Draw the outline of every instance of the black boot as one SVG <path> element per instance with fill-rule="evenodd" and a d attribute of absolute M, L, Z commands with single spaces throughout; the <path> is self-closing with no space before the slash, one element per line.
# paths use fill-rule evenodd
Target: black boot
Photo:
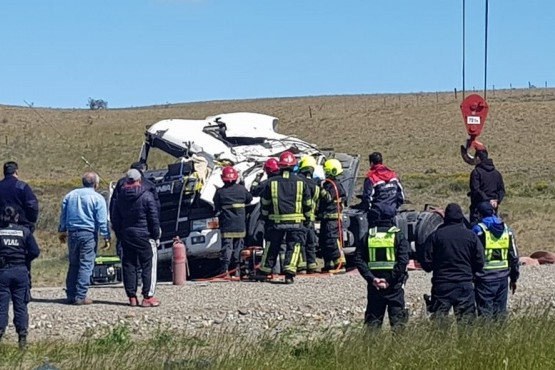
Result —
<path fill-rule="evenodd" d="M 19 335 L 18 343 L 19 349 L 25 349 L 27 346 L 27 336 L 25 335 Z"/>
<path fill-rule="evenodd" d="M 294 275 L 290 274 L 287 274 L 286 272 L 285 277 L 285 284 L 293 284 L 294 282 Z"/>

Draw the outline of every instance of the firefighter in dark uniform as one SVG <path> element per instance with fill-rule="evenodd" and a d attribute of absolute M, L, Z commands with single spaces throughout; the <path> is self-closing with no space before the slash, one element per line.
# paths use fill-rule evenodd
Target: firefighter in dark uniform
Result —
<path fill-rule="evenodd" d="M 427 238 L 423 247 L 424 251 L 420 262 L 423 269 L 427 272 L 433 272 L 432 281 L 432 296 L 429 310 L 440 322 L 446 316 L 452 307 L 458 321 L 469 321 L 475 317 L 475 299 L 473 281 L 476 273 L 482 271 L 484 264 L 484 249 L 477 235 L 465 226 L 463 213 L 459 204 L 451 203 L 445 209 L 444 223 Z"/>
<path fill-rule="evenodd" d="M 237 171 L 231 166 L 223 167 L 221 178 L 224 183 L 223 187 L 216 190 L 213 200 L 216 212 L 218 212 L 219 225 L 222 236 L 222 245 L 220 253 L 220 269 L 218 274 L 227 274 L 231 263 L 231 270 L 235 270 L 238 266 L 239 262 L 239 254 L 243 246 L 243 241 L 246 234 L 246 226 L 245 221 L 246 217 L 245 206 L 252 202 L 253 197 L 245 187 L 244 185 L 237 183 L 238 175 Z"/>
<path fill-rule="evenodd" d="M 340 225 L 342 218 L 343 203 L 346 196 L 346 192 L 343 186 L 337 179 L 343 172 L 341 163 L 336 159 L 328 159 L 324 164 L 324 170 L 326 175 L 326 179 L 322 186 L 322 191 L 318 206 L 317 216 L 320 220 L 319 244 L 321 253 L 324 260 L 324 266 L 323 271 L 327 271 L 344 272 L 345 259 L 342 250 L 340 229 Z"/>
<path fill-rule="evenodd" d="M 475 274 L 475 292 L 478 315 L 496 319 L 503 319 L 506 315 L 509 286 L 514 294 L 519 276 L 519 260 L 517 247 L 513 232 L 504 222 L 495 215 L 495 211 L 490 202 L 483 202 L 476 207 L 479 215 L 479 223 L 471 229 L 477 234 L 485 249 L 485 264 L 483 270 Z"/>
<path fill-rule="evenodd" d="M 27 342 L 28 326 L 29 321 L 27 307 L 29 300 L 29 277 L 26 264 L 38 257 L 40 253 L 39 248 L 35 239 L 27 227 L 18 224 L 19 220 L 19 213 L 11 206 L 0 208 L 0 340 L 3 335 L 8 324 L 8 312 L 10 299 L 13 303 L 14 319 L 14 325 L 18 334 L 20 348 L 25 347 Z"/>
<path fill-rule="evenodd" d="M 381 328 L 386 310 L 387 308 L 390 325 L 394 328 L 405 324 L 408 320 L 408 314 L 405 307 L 404 284 L 408 276 L 407 267 L 409 261 L 410 247 L 409 242 L 402 233 L 390 220 L 378 222 L 370 227 L 366 246 L 362 244 L 356 247 L 355 263 L 360 274 L 368 282 L 368 289 L 367 306 L 365 316 L 365 324 L 373 328 Z"/>
<path fill-rule="evenodd" d="M 321 192 L 320 181 L 313 178 L 314 171 L 317 166 L 316 159 L 310 155 L 305 155 L 301 160 L 299 164 L 299 175 L 306 183 L 310 190 L 312 201 L 312 208 L 310 218 L 304 224 L 306 234 L 305 239 L 301 254 L 302 260 L 297 268 L 306 270 L 308 274 L 320 272 L 316 258 L 316 251 L 318 244 L 318 240 L 315 229 L 314 224 L 316 217 L 316 207 L 317 207 Z"/>
<path fill-rule="evenodd" d="M 255 179 L 251 185 L 250 192 L 254 197 L 260 197 L 262 194 L 268 182 L 271 177 L 276 176 L 280 174 L 280 170 L 278 160 L 274 158 L 269 158 L 264 164 L 263 170 L 266 175 L 267 179 L 260 181 L 264 173 L 260 173 Z"/>
<path fill-rule="evenodd" d="M 261 196 L 261 214 L 265 222 L 265 233 L 266 245 L 263 254 L 259 272 L 264 275 L 271 274 L 279 254 L 282 242 L 285 236 L 286 249 L 283 268 L 285 275 L 285 283 L 289 284 L 294 282 L 293 278 L 296 274 L 305 232 L 302 224 L 310 218 L 310 214 L 312 207 L 312 202 L 309 189 L 301 178 L 292 172 L 298 161 L 292 152 L 287 151 L 280 154 L 279 163 L 281 174 L 270 179 Z"/>

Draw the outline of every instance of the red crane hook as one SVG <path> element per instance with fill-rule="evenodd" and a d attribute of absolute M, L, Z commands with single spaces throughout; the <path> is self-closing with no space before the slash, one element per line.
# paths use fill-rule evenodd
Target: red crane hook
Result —
<path fill-rule="evenodd" d="M 467 163 L 473 165 L 479 164 L 479 159 L 475 156 L 469 154 L 469 149 L 473 149 L 477 151 L 486 149 L 485 145 L 478 141 L 477 140 L 478 136 L 480 135 L 485 123 L 489 109 L 487 102 L 479 94 L 472 94 L 464 99 L 460 106 L 461 111 L 469 138 L 466 141 L 465 145 L 462 145 L 460 149 L 462 158 Z"/>

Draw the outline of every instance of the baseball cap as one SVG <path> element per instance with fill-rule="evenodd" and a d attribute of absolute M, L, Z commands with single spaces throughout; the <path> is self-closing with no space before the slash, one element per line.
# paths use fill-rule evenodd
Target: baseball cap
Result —
<path fill-rule="evenodd" d="M 137 181 L 141 179 L 141 173 L 136 169 L 131 169 L 126 172 L 127 181 L 132 182 L 133 182 Z"/>

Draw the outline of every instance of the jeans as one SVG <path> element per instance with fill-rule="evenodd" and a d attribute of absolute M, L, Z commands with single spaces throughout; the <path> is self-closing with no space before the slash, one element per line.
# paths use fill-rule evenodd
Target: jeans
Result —
<path fill-rule="evenodd" d="M 480 316 L 497 319 L 502 319 L 505 317 L 507 310 L 508 288 L 508 281 L 507 277 L 502 279 L 489 281 L 482 280 L 475 282 L 475 292 L 478 314 Z"/>
<path fill-rule="evenodd" d="M 97 245 L 97 233 L 89 231 L 70 231 L 68 240 L 69 260 L 69 266 L 66 281 L 66 293 L 69 301 L 86 299 L 95 262 Z"/>

